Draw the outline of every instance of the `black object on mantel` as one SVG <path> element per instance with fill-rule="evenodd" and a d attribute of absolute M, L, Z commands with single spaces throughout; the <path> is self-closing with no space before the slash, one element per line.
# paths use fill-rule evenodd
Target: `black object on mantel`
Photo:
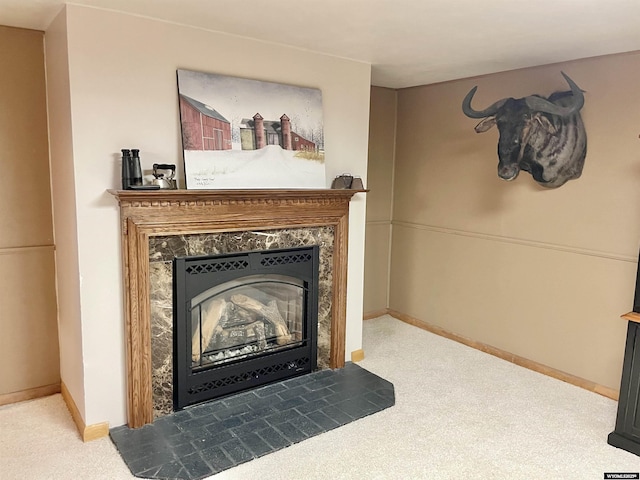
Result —
<path fill-rule="evenodd" d="M 628 321 L 627 332 L 618 407 L 615 429 L 608 437 L 608 444 L 640 456 L 640 318 L 640 262 L 636 282 L 633 312 L 621 316 Z"/>
<path fill-rule="evenodd" d="M 131 153 L 129 149 L 122 149 L 122 171 L 121 175 L 122 179 L 122 189 L 124 190 L 128 189 L 131 184 Z"/>
<path fill-rule="evenodd" d="M 135 187 L 143 187 L 142 173 L 138 149 L 122 149 L 122 190 L 132 189 Z M 157 189 L 155 188 L 135 188 L 138 189 Z"/>
<path fill-rule="evenodd" d="M 131 149 L 131 185 L 139 186 L 143 185 L 141 165 L 139 155 L 139 149 Z"/>
<path fill-rule="evenodd" d="M 348 173 L 337 176 L 332 182 L 331 189 L 345 189 L 364 190 L 362 179 L 358 176 L 354 176 Z"/>
<path fill-rule="evenodd" d="M 130 185 L 128 189 L 131 190 L 159 190 L 161 186 L 157 185 L 149 184 L 147 185 Z"/>

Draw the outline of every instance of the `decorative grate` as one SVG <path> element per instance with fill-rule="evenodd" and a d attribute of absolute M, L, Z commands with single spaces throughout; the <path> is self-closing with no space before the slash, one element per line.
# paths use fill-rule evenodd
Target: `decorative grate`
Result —
<path fill-rule="evenodd" d="M 274 266 L 287 264 L 300 263 L 304 263 L 312 261 L 312 255 L 308 253 L 303 254 L 277 255 L 273 255 L 263 254 L 263 257 L 261 261 L 261 266 Z"/>
<path fill-rule="evenodd" d="M 249 262 L 245 260 L 235 260 L 231 261 L 212 262 L 201 264 L 191 264 L 185 269 L 187 274 L 193 275 L 240 270 L 248 268 Z"/>
<path fill-rule="evenodd" d="M 311 359 L 308 357 L 301 357 L 294 360 L 290 360 L 282 363 L 271 365 L 242 373 L 238 375 L 233 375 L 215 380 L 216 381 L 207 382 L 197 386 L 192 387 L 187 391 L 191 395 L 213 390 L 231 385 L 235 385 L 263 377 L 285 370 L 295 371 L 309 364 Z"/>

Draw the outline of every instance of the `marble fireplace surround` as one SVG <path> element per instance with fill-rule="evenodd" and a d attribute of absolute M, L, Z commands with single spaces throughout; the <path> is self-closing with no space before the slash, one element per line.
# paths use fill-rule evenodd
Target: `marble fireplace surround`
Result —
<path fill-rule="evenodd" d="M 173 397 L 174 391 L 173 362 L 174 358 L 173 261 L 175 257 L 203 256 L 306 247 L 315 245 L 319 247 L 318 277 L 316 281 L 318 300 L 316 350 L 317 369 L 329 369 L 331 326 L 333 243 L 334 229 L 331 225 L 321 227 L 309 227 L 182 235 L 149 237 L 152 368 L 152 381 L 154 412 L 154 420 L 174 412 Z"/>
<path fill-rule="evenodd" d="M 254 190 L 157 190 L 153 191 L 109 190 L 119 201 L 120 210 L 123 268 L 124 308 L 127 387 L 127 419 L 130 428 L 137 428 L 152 422 L 154 417 L 152 375 L 149 238 L 154 237 L 166 237 L 213 233 L 261 231 L 323 227 L 333 227 L 333 245 L 331 285 L 331 307 L 329 368 L 341 368 L 345 364 L 346 294 L 349 202 L 351 197 L 360 190 L 285 190 L 259 189 Z"/>

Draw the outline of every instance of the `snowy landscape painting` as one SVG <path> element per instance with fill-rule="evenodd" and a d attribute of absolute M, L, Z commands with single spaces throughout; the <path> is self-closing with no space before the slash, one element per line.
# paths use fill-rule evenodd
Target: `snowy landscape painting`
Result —
<path fill-rule="evenodd" d="M 186 188 L 194 189 L 326 188 L 324 156 L 324 141 L 321 91 L 317 89 L 179 69 L 177 74 Z"/>

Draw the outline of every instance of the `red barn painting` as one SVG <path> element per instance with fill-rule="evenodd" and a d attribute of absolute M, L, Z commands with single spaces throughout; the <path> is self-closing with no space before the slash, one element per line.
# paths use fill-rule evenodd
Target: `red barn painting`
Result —
<path fill-rule="evenodd" d="M 319 89 L 223 75 L 179 69 L 177 73 L 180 117 L 182 130 L 185 181 L 187 189 L 285 188 L 327 188 L 325 171 L 322 93 Z"/>
<path fill-rule="evenodd" d="M 213 108 L 186 95 L 180 94 L 179 97 L 183 139 L 183 146 L 184 150 L 228 150 L 232 148 L 231 125 L 229 121 Z"/>

